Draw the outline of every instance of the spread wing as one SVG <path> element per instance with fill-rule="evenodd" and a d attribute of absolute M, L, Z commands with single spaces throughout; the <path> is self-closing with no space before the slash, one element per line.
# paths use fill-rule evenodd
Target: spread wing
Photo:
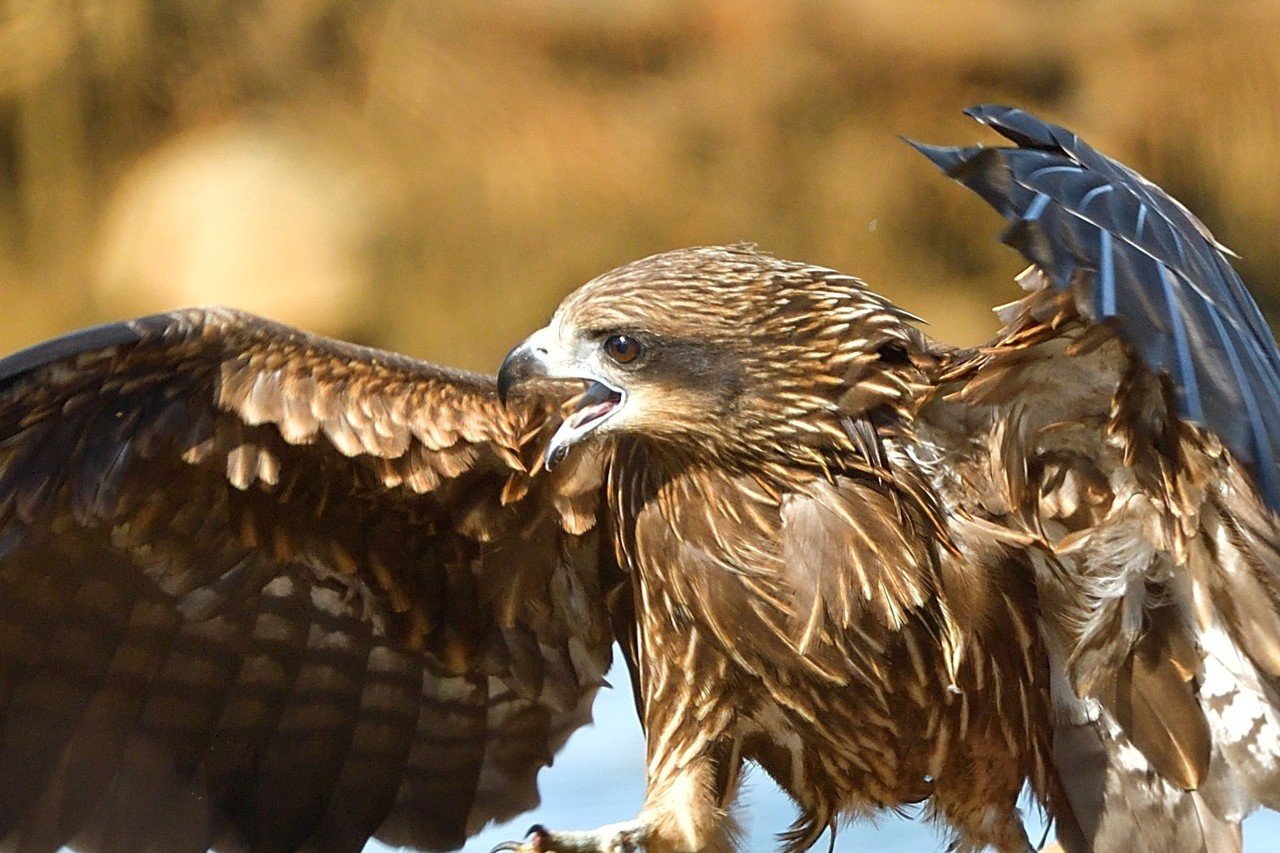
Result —
<path fill-rule="evenodd" d="M 1016 144 L 1010 147 L 918 148 L 949 175 L 975 191 L 1010 221 L 1002 238 L 1034 264 L 1020 280 L 1030 294 L 1002 311 L 1006 326 L 988 347 L 958 356 L 929 415 L 935 439 L 950 448 L 955 472 L 946 477 L 953 512 L 994 521 L 1018 534 L 988 548 L 1028 547 L 1035 567 L 1041 630 L 1050 654 L 1055 722 L 1053 758 L 1066 795 L 1059 835 L 1075 850 L 1228 850 L 1240 847 L 1239 820 L 1257 805 L 1280 808 L 1280 467 L 1280 353 L 1255 304 L 1207 228 L 1157 186 L 1086 145 L 1075 134 L 1013 109 L 980 106 L 969 113 Z"/>
<path fill-rule="evenodd" d="M 0 846 L 28 849 L 190 849 L 359 849 L 372 834 L 393 845 L 454 849 L 483 825 L 536 805 L 535 777 L 572 731 L 589 719 L 591 701 L 609 663 L 610 634 L 600 586 L 595 523 L 599 475 L 587 462 L 533 477 L 550 415 L 530 402 L 500 407 L 492 380 L 306 334 L 244 314 L 217 309 L 176 312 L 76 333 L 0 361 Z"/>

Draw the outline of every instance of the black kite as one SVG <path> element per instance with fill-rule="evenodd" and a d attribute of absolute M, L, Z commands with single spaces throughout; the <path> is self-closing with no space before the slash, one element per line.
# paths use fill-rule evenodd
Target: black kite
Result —
<path fill-rule="evenodd" d="M 1257 805 L 1280 808 L 1280 357 L 1270 331 L 1213 236 L 1173 198 L 1064 130 L 1012 109 L 971 110 L 1014 146 L 920 149 L 1010 220 L 1003 238 L 1033 262 L 995 340 L 976 351 L 941 346 L 855 278 L 737 246 L 671 251 L 604 274 L 567 298 L 548 325 L 511 352 L 496 381 L 314 336 L 231 310 L 187 310 L 77 332 L 0 361 L 0 840 L 11 849 L 358 850 L 369 838 L 439 850 L 536 805 L 535 774 L 588 715 L 617 637 L 633 672 L 648 745 L 648 796 L 637 820 L 591 833 L 535 832 L 524 846 L 544 850 L 716 850 L 733 844 L 729 809 L 743 762 L 757 762 L 793 796 L 803 812 L 781 843 L 803 850 L 843 819 L 917 803 L 951 827 L 960 849 L 1029 847 L 1015 800 L 1028 784 L 1071 851 L 1221 851 L 1240 847 L 1239 821 Z"/>

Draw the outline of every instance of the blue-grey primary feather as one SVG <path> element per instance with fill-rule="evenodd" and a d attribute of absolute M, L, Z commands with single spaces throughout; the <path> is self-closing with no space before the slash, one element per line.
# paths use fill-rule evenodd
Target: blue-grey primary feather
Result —
<path fill-rule="evenodd" d="M 1271 510 L 1280 511 L 1280 350 L 1256 303 L 1227 259 L 1227 251 L 1185 207 L 1138 173 L 1094 150 L 1069 131 L 1012 108 L 984 104 L 965 112 L 1015 143 L 1016 147 L 939 147 L 910 143 L 951 177 L 976 192 L 1011 223 L 1000 238 L 1045 271 L 1055 288 L 1088 287 L 1085 310 L 1091 320 L 1112 322 L 1149 369 L 1170 377 L 1180 417 L 1214 431 L 1250 472 Z"/>

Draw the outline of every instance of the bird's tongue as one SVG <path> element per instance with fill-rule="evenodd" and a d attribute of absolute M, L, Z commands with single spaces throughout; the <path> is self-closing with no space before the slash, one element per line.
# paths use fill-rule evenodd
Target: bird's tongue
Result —
<path fill-rule="evenodd" d="M 598 419 L 617 407 L 621 401 L 621 396 L 618 392 L 599 382 L 592 382 L 588 388 L 574 401 L 570 403 L 574 410 L 568 420 L 577 428 L 586 425 L 591 421 Z"/>
<path fill-rule="evenodd" d="M 572 409 L 548 444 L 544 465 L 549 470 L 563 460 L 569 449 L 623 403 L 623 397 L 619 392 L 599 382 L 593 382 L 583 394 L 566 405 Z"/>
<path fill-rule="evenodd" d="M 616 406 L 615 401 L 605 401 L 575 410 L 569 420 L 570 424 L 576 429 L 583 427 L 589 423 L 602 417 Z"/>

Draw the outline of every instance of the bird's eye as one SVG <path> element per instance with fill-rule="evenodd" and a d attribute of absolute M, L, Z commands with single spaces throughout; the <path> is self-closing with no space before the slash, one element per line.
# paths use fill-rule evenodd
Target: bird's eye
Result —
<path fill-rule="evenodd" d="M 639 341 L 629 335 L 617 334 L 609 337 L 604 343 L 604 348 L 607 354 L 615 361 L 621 364 L 628 364 L 633 362 L 641 355 L 642 347 Z"/>

